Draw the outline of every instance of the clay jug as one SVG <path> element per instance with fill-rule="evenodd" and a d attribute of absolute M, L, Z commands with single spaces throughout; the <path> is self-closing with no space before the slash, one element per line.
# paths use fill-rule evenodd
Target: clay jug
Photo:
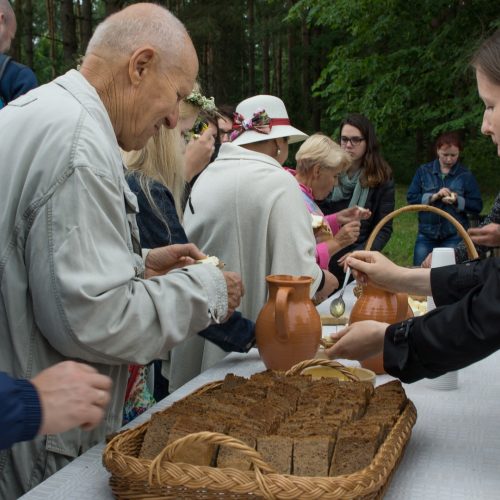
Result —
<path fill-rule="evenodd" d="M 408 303 L 408 295 L 405 293 L 393 293 L 382 290 L 370 284 L 363 286 L 362 292 L 352 309 L 349 320 L 349 324 L 359 321 L 368 320 L 373 320 L 392 324 L 403 320 L 413 316 L 413 313 Z M 360 362 L 363 367 L 369 369 L 378 374 L 384 373 L 383 360 L 383 355 L 381 354 Z"/>
<path fill-rule="evenodd" d="M 260 312 L 256 322 L 255 332 L 257 345 L 261 357 L 266 367 L 273 370 L 287 370 L 300 361 L 314 358 L 319 346 L 322 333 L 320 317 L 309 296 L 312 278 L 305 276 L 279 275 L 271 275 L 266 277 L 269 291 L 269 299 Z"/>

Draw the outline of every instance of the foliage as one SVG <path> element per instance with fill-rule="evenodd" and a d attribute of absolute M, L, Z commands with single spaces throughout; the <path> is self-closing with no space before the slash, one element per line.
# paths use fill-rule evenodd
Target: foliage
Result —
<path fill-rule="evenodd" d="M 186 25 L 199 55 L 202 91 L 205 95 L 214 96 L 217 104 L 236 103 L 252 94 L 268 92 L 281 97 L 286 103 L 292 123 L 307 132 L 321 131 L 338 137 L 338 122 L 349 112 L 363 112 L 374 122 L 384 154 L 392 166 L 398 183 L 409 183 L 418 165 L 433 158 L 432 142 L 441 131 L 456 129 L 463 131 L 465 138 L 464 161 L 473 171 L 483 189 L 497 190 L 498 168 L 496 154 L 489 140 L 478 132 L 483 108 L 476 91 L 473 72 L 467 67 L 470 56 L 479 42 L 500 24 L 500 3 L 489 0 L 420 0 L 414 3 L 403 0 L 243 0 L 239 1 L 159 0 L 161 4 L 172 10 Z M 28 28 L 32 26 L 33 65 L 41 84 L 77 65 L 77 57 L 84 53 L 80 22 L 85 0 L 74 1 L 78 47 L 73 62 L 64 55 L 62 25 L 62 0 L 32 0 L 32 21 L 24 16 L 18 20 L 18 49 L 15 55 L 23 62 L 28 62 Z M 123 0 L 91 0 L 93 28 L 109 13 L 131 2 Z M 47 5 L 54 5 L 54 40 L 50 40 Z M 24 10 L 31 4 L 26 0 L 12 0 Z"/>

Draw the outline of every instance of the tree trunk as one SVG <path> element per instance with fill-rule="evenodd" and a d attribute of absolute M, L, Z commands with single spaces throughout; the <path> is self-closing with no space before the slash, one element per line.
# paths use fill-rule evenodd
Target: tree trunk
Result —
<path fill-rule="evenodd" d="M 263 70 L 263 94 L 270 94 L 270 61 L 269 56 L 270 44 L 269 35 L 267 31 L 263 38 L 262 44 Z"/>
<path fill-rule="evenodd" d="M 15 13 L 17 25 L 17 36 L 13 39 L 11 44 L 10 55 L 16 60 L 22 62 L 22 51 L 21 49 L 22 45 L 22 41 L 24 30 L 23 2 L 23 0 L 17 0 L 13 6 Z"/>
<path fill-rule="evenodd" d="M 310 36 L 308 27 L 305 19 L 303 19 L 302 26 L 302 97 L 304 118 L 309 118 L 311 100 L 310 91 L 310 59 L 309 54 Z"/>
<path fill-rule="evenodd" d="M 56 69 L 55 65 L 56 61 L 55 32 L 55 9 L 54 0 L 46 0 L 47 16 L 48 33 L 48 37 L 50 42 L 50 47 L 49 51 L 50 57 L 51 79 L 54 79 L 56 75 Z"/>
<path fill-rule="evenodd" d="M 69 69 L 75 66 L 75 58 L 78 48 L 76 34 L 76 22 L 73 5 L 73 0 L 61 0 L 61 22 L 62 30 L 63 52 L 64 68 Z"/>
<path fill-rule="evenodd" d="M 255 40 L 254 17 L 254 4 L 253 0 L 247 0 L 248 29 L 249 33 L 248 48 L 249 51 L 248 56 L 248 91 L 249 95 L 255 95 Z"/>
<path fill-rule="evenodd" d="M 26 53 L 26 57 L 25 62 L 30 68 L 34 68 L 34 58 L 33 35 L 33 11 L 32 0 L 25 0 L 24 19 L 24 34 L 25 32 L 24 40 L 25 40 L 24 44 Z"/>
<path fill-rule="evenodd" d="M 81 9 L 80 37 L 80 50 L 82 55 L 85 53 L 87 46 L 92 34 L 92 0 L 82 0 Z"/>
<path fill-rule="evenodd" d="M 112 14 L 119 11 L 124 5 L 124 0 L 105 0 L 105 17 L 107 17 Z"/>

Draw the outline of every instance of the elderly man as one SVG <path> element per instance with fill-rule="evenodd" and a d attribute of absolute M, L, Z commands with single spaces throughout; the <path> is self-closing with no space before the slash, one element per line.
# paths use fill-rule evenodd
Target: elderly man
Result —
<path fill-rule="evenodd" d="M 5 55 L 10 49 L 11 43 L 15 36 L 17 26 L 15 14 L 8 0 L 0 0 L 0 108 L 12 100 L 36 87 L 38 83 L 35 75 L 32 70 L 28 67 L 12 60 L 9 56 Z"/>
<path fill-rule="evenodd" d="M 179 102 L 191 92 L 198 70 L 197 55 L 183 25 L 165 9 L 153 4 L 133 4 L 100 24 L 89 44 L 80 72 L 73 70 L 11 103 L 0 114 L 0 147 L 2 151 L 0 195 L 3 203 L 0 225 L 0 278 L 1 294 L 0 317 L 0 369 L 17 377 L 30 378 L 50 365 L 68 358 L 82 359 L 113 379 L 113 394 L 103 425 L 88 433 L 79 429 L 15 445 L 11 450 L 0 455 L 0 499 L 16 498 L 120 426 L 129 364 L 165 358 L 172 347 L 212 323 L 226 318 L 239 304 L 243 285 L 236 273 L 222 272 L 213 265 L 188 265 L 205 256 L 193 245 L 177 245 L 151 250 L 143 261 L 135 218 L 137 203 L 125 180 L 119 147 L 126 150 L 139 149 L 163 126 L 176 126 Z"/>

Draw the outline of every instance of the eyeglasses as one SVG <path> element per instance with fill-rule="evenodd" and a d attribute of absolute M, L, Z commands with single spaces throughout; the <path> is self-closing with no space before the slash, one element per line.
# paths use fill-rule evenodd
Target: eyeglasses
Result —
<path fill-rule="evenodd" d="M 365 140 L 365 138 L 358 136 L 349 137 L 347 136 L 341 136 L 340 140 L 341 144 L 342 145 L 346 145 L 350 142 L 353 147 L 355 147 Z"/>

